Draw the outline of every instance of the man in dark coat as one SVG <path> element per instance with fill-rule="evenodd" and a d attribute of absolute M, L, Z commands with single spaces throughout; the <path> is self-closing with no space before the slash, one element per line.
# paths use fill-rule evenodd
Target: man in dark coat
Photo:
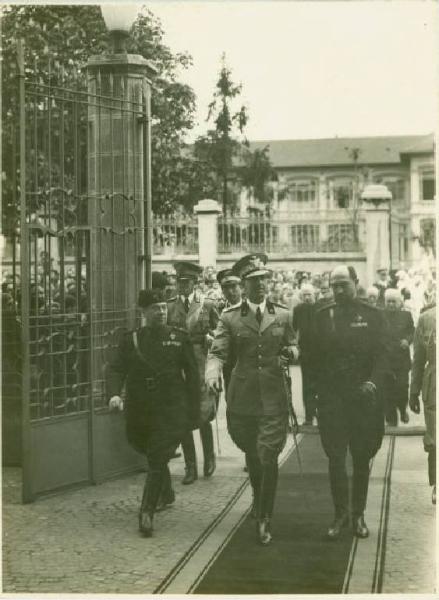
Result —
<path fill-rule="evenodd" d="M 116 355 L 109 365 L 107 372 L 107 389 L 110 409 L 125 411 L 127 437 L 130 444 L 139 452 L 147 456 L 148 470 L 139 516 L 139 530 L 146 536 L 151 536 L 153 528 L 153 518 L 160 494 L 171 486 L 168 464 L 185 435 L 198 424 L 200 415 L 199 376 L 193 348 L 187 333 L 180 329 L 167 325 L 167 307 L 164 288 L 140 291 L 139 302 L 146 324 L 123 338 Z M 120 395 L 125 383 L 126 389 L 125 405 Z"/>
<path fill-rule="evenodd" d="M 174 263 L 177 279 L 177 289 L 178 295 L 168 300 L 168 324 L 179 327 L 187 331 L 193 345 L 199 372 L 201 403 L 201 412 L 213 420 L 216 411 L 215 396 L 209 393 L 204 382 L 204 372 L 209 343 L 213 338 L 213 333 L 218 322 L 219 316 L 214 303 L 210 299 L 202 298 L 199 293 L 194 290 L 195 284 L 203 269 L 198 265 L 188 262 L 181 261 Z M 211 424 L 207 419 L 199 428 L 204 457 L 203 475 L 208 478 L 214 473 L 216 466 L 213 439 L 213 433 Z M 182 441 L 186 472 L 182 484 L 192 484 L 198 477 L 197 461 L 193 435 L 190 430 Z"/>
<path fill-rule="evenodd" d="M 410 345 L 413 341 L 414 333 L 414 322 L 410 312 L 402 309 L 402 296 L 398 289 L 389 288 L 385 292 L 385 308 L 384 313 L 388 324 L 389 344 L 389 361 L 390 369 L 385 392 L 385 413 L 387 423 L 394 426 L 398 425 L 398 417 L 397 410 L 399 410 L 401 421 L 408 424 L 409 418 L 407 411 L 409 387 L 409 373 L 411 368 Z"/>
<path fill-rule="evenodd" d="M 328 539 L 337 539 L 349 519 L 348 478 L 346 468 L 346 452 L 349 447 L 353 462 L 352 509 L 354 534 L 358 537 L 367 537 L 369 532 L 364 519 L 369 477 L 369 462 L 381 446 L 384 430 L 384 414 L 380 397 L 384 378 L 388 369 L 387 362 L 387 349 L 384 316 L 381 311 L 355 298 L 357 281 L 354 270 L 345 266 L 339 266 L 331 273 L 331 283 L 334 293 L 334 302 L 316 310 L 312 362 L 317 385 L 319 430 L 323 447 L 329 461 L 329 479 L 335 510 L 335 519 L 327 531 Z"/>
<path fill-rule="evenodd" d="M 272 540 L 270 523 L 273 511 L 278 477 L 278 457 L 286 443 L 288 424 L 288 396 L 284 377 L 282 355 L 287 360 L 293 357 L 297 358 L 296 338 L 292 326 L 291 314 L 286 307 L 271 302 L 267 299 L 269 271 L 265 266 L 267 259 L 266 254 L 247 255 L 234 265 L 233 270 L 244 282 L 246 298 L 240 305 L 224 310 L 220 318 L 206 366 L 206 382 L 211 390 L 218 392 L 223 365 L 228 363 L 232 348 L 236 348 L 237 361 L 232 373 L 226 396 L 227 404 L 227 426 L 232 440 L 245 454 L 254 500 L 254 514 L 257 518 L 257 536 L 260 543 L 267 546 Z"/>

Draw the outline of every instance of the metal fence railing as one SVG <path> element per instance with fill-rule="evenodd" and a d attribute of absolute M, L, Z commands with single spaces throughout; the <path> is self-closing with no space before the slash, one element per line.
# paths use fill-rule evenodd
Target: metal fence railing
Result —
<path fill-rule="evenodd" d="M 153 247 L 154 255 L 165 255 L 172 256 L 182 254 L 198 254 L 198 222 L 196 216 L 186 215 L 164 215 L 166 216 L 155 215 L 153 223 Z"/>
<path fill-rule="evenodd" d="M 279 253 L 288 254 L 292 253 L 335 252 L 362 252 L 361 233 L 362 217 L 360 213 L 352 215 L 340 210 L 322 212 L 309 212 L 280 214 L 273 217 L 259 216 L 233 217 L 220 217 L 218 221 L 218 254 L 263 251 L 269 253 Z"/>

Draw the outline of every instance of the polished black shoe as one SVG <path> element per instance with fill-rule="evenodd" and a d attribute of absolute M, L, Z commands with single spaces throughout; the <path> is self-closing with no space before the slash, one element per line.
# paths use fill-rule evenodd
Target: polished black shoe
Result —
<path fill-rule="evenodd" d="M 216 468 L 216 460 L 215 455 L 205 459 L 203 471 L 204 477 L 211 477 L 213 474 Z"/>
<path fill-rule="evenodd" d="M 406 424 L 409 422 L 409 416 L 407 412 L 408 411 L 402 411 L 401 414 L 401 421 Z"/>
<path fill-rule="evenodd" d="M 272 542 L 272 536 L 270 528 L 270 522 L 268 516 L 257 521 L 256 527 L 257 531 L 258 540 L 261 545 L 266 546 Z"/>
<path fill-rule="evenodd" d="M 151 514 L 147 512 L 141 511 L 139 513 L 139 530 L 141 534 L 145 537 L 151 537 L 153 532 L 153 519 Z"/>
<path fill-rule="evenodd" d="M 185 468 L 185 476 L 182 481 L 182 484 L 185 485 L 191 484 L 195 482 L 198 478 L 197 468 L 195 464 L 188 464 Z"/>
<path fill-rule="evenodd" d="M 340 536 L 342 529 L 348 525 L 349 519 L 349 515 L 346 513 L 336 517 L 333 522 L 329 527 L 326 535 L 329 540 L 337 540 Z"/>
<path fill-rule="evenodd" d="M 156 512 L 160 512 L 168 508 L 174 504 L 175 502 L 175 494 L 174 490 L 170 489 L 166 494 L 162 494 L 159 499 L 158 502 L 156 509 Z"/>
<path fill-rule="evenodd" d="M 354 519 L 353 520 L 353 532 L 356 537 L 361 538 L 367 538 L 369 535 L 369 531 L 364 519 L 363 515 L 352 518 Z"/>

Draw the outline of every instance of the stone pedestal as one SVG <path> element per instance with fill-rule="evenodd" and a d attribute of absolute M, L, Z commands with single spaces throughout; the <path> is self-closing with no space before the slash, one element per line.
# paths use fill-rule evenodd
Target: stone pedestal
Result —
<path fill-rule="evenodd" d="M 212 266 L 216 267 L 218 240 L 217 226 L 218 216 L 222 211 L 217 201 L 209 199 L 200 200 L 194 208 L 194 212 L 198 218 L 198 232 L 199 254 L 199 264 L 204 267 L 208 266 Z"/>
<path fill-rule="evenodd" d="M 389 216 L 390 202 L 392 197 L 391 193 L 385 185 L 367 185 L 361 196 L 365 210 L 366 222 L 365 250 L 366 256 L 366 286 L 372 285 L 376 279 L 376 271 L 380 268 L 390 268 L 390 227 Z"/>

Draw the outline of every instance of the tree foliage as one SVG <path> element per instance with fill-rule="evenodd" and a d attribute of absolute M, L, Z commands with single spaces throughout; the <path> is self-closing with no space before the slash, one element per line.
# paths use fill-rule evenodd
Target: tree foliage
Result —
<path fill-rule="evenodd" d="M 85 66 L 90 56 L 104 53 L 108 46 L 108 34 L 98 6 L 88 5 L 35 5 L 9 5 L 3 9 L 2 28 L 2 125 L 3 163 L 2 168 L 3 190 L 3 229 L 11 228 L 17 220 L 17 162 L 18 82 L 16 41 L 20 38 L 24 40 L 25 50 L 26 77 L 36 79 L 42 83 L 60 82 L 63 87 L 86 88 Z M 153 208 L 160 212 L 171 210 L 176 204 L 188 202 L 189 182 L 186 174 L 188 155 L 185 151 L 184 139 L 187 132 L 192 126 L 195 107 L 195 96 L 192 89 L 178 80 L 179 73 L 191 64 L 191 57 L 185 53 L 174 54 L 163 42 L 163 32 L 159 20 L 149 11 L 143 8 L 134 25 L 128 48 L 129 52 L 143 55 L 156 67 L 158 75 L 153 79 L 152 108 L 152 176 Z M 44 164 L 41 168 L 44 174 Z"/>
<path fill-rule="evenodd" d="M 251 191 L 254 198 L 262 204 L 269 205 L 273 197 L 273 187 L 269 184 L 277 179 L 277 175 L 271 163 L 269 156 L 269 146 L 251 151 L 247 146 L 242 153 L 242 159 L 244 164 L 239 171 L 241 183 Z"/>
<path fill-rule="evenodd" d="M 232 201 L 234 173 L 234 162 L 240 154 L 245 143 L 244 130 L 248 120 L 247 108 L 243 105 L 236 110 L 232 109 L 234 102 L 241 93 L 242 86 L 233 82 L 231 71 L 226 65 L 225 55 L 223 55 L 219 75 L 212 100 L 208 107 L 207 122 L 212 125 L 205 134 L 197 139 L 194 146 L 194 153 L 195 159 L 205 166 L 205 174 L 211 174 L 205 180 L 205 186 L 212 196 L 222 200 L 224 215 Z"/>

